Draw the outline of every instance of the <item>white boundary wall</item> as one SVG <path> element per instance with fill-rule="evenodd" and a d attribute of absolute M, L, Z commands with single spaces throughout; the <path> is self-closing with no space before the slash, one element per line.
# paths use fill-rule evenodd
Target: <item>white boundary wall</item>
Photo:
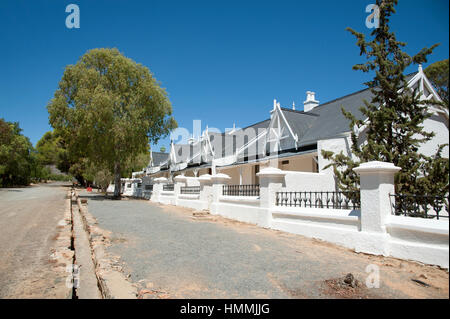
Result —
<path fill-rule="evenodd" d="M 284 179 L 285 183 L 284 191 L 335 191 L 335 181 L 333 176 L 332 171 L 327 171 L 319 173 L 297 172 L 289 171 L 285 171 L 286 174 Z"/>
<path fill-rule="evenodd" d="M 224 196 L 220 195 L 218 202 L 213 203 L 212 214 L 217 214 L 222 216 L 228 218 L 257 225 L 261 224 L 261 220 L 262 211 L 260 207 L 260 202 L 258 197 L 254 196 L 248 196 L 243 197 L 235 196 Z"/>
<path fill-rule="evenodd" d="M 334 191 L 334 177 L 329 173 L 307 173 L 283 171 L 272 167 L 265 168 L 258 173 L 260 180 L 260 196 L 222 196 L 222 187 L 231 180 L 226 174 L 199 177 L 197 181 L 201 187 L 200 195 L 179 194 L 180 186 L 186 184 L 187 179 L 177 176 L 174 192 L 162 192 L 162 184 L 168 181 L 156 179 L 151 201 L 181 206 L 201 210 L 208 210 L 213 214 L 264 227 L 293 233 L 330 242 L 361 252 L 423 262 L 449 268 L 449 222 L 447 218 L 438 220 L 397 216 L 392 215 L 389 194 L 394 194 L 394 182 L 393 177 L 398 168 L 389 163 L 368 162 L 355 169 L 361 179 L 361 209 L 357 210 L 308 208 L 275 206 L 275 197 L 277 191 Z M 191 179 L 190 184 L 196 182 Z M 332 182 L 332 187 L 327 186 Z"/>

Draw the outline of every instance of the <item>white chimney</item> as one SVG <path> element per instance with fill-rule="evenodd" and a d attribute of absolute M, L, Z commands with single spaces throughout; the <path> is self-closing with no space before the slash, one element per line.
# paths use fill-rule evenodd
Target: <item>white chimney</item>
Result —
<path fill-rule="evenodd" d="M 188 141 L 188 142 L 190 145 L 194 144 L 195 140 L 194 136 L 193 135 L 192 133 L 191 136 Z"/>
<path fill-rule="evenodd" d="M 319 105 L 319 101 L 315 100 L 315 92 L 309 91 L 306 92 L 307 96 L 306 101 L 304 101 L 304 111 L 307 112 L 311 110 Z"/>

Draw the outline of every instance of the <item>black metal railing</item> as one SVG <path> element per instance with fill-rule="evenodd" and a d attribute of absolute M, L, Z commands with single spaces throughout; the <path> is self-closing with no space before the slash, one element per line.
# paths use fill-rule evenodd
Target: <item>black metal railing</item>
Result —
<path fill-rule="evenodd" d="M 174 184 L 164 184 L 163 187 L 163 191 L 174 191 Z"/>
<path fill-rule="evenodd" d="M 390 194 L 392 208 L 393 208 L 393 215 L 400 215 L 412 217 L 431 218 L 449 218 L 449 197 L 443 196 L 416 195 L 404 194 Z"/>
<path fill-rule="evenodd" d="M 183 194 L 200 194 L 200 186 L 185 186 L 180 188 L 180 193 Z"/>
<path fill-rule="evenodd" d="M 299 207 L 322 208 L 335 209 L 360 209 L 360 192 L 324 192 L 276 192 L 276 206 Z"/>
<path fill-rule="evenodd" d="M 223 190 L 222 194 L 226 196 L 259 196 L 260 194 L 260 185 L 258 184 L 251 184 L 249 185 L 223 185 Z"/>
<path fill-rule="evenodd" d="M 153 191 L 153 184 L 149 184 L 145 185 L 145 190 L 148 191 Z"/>

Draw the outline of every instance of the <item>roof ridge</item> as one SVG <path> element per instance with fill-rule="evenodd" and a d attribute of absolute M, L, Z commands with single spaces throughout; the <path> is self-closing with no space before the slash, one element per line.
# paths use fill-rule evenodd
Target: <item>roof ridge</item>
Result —
<path fill-rule="evenodd" d="M 371 90 L 371 88 L 365 88 L 349 94 L 334 99 L 319 105 L 318 107 L 322 107 L 335 102 L 351 96 L 356 95 L 365 91 Z"/>
<path fill-rule="evenodd" d="M 300 114 L 303 114 L 313 116 L 318 116 L 320 115 L 316 114 L 308 112 L 298 110 L 294 110 L 287 108 L 283 107 L 279 107 L 284 111 L 288 111 Z"/>
<path fill-rule="evenodd" d="M 249 125 L 243 128 L 240 129 L 243 130 L 247 128 L 251 127 L 264 122 L 266 121 L 270 121 L 270 117 L 269 119 L 266 119 L 255 123 L 251 125 Z"/>
<path fill-rule="evenodd" d="M 319 107 L 324 106 L 328 104 L 333 103 L 341 99 L 343 99 L 360 93 L 368 90 L 372 89 L 371 87 L 367 87 L 367 88 L 362 89 L 354 92 L 329 101 L 322 104 L 319 104 Z M 418 71 L 417 71 L 410 73 L 403 76 L 408 77 L 414 75 L 418 73 Z"/>

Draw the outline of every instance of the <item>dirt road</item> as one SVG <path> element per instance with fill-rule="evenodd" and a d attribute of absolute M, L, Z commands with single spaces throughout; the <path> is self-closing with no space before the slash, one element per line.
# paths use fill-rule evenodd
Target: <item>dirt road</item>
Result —
<path fill-rule="evenodd" d="M 63 219 L 65 200 L 67 189 L 62 182 L 21 188 L 12 188 L 0 189 L 0 298 L 64 298 L 67 294 L 67 289 L 63 280 L 55 275 L 50 258 L 51 250 L 54 245 L 57 232 L 58 222 Z"/>
<path fill-rule="evenodd" d="M 112 231 L 111 240 L 112 246 L 108 248 L 112 253 L 121 256 L 126 273 L 130 274 L 130 279 L 141 287 L 141 298 L 449 298 L 448 272 L 439 268 L 391 258 L 361 254 L 334 245 L 300 236 L 262 228 L 218 217 L 194 218 L 191 210 L 172 206 L 161 206 L 141 200 L 112 201 L 97 195 L 89 195 L 88 209 L 96 218 L 101 228 Z M 361 287 L 342 287 L 336 279 L 341 278 L 351 272 L 361 283 Z M 379 288 L 366 286 L 367 280 L 375 277 L 370 274 L 378 276 Z"/>

